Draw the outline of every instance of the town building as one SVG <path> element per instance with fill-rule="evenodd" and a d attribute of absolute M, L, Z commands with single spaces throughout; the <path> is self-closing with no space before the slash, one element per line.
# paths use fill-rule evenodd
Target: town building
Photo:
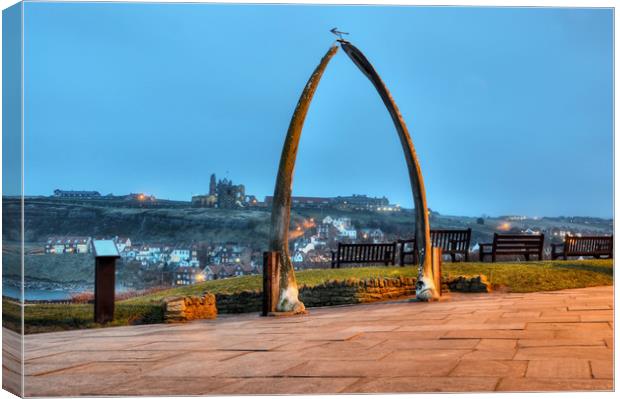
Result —
<path fill-rule="evenodd" d="M 182 261 L 182 260 L 187 261 L 191 260 L 190 259 L 190 249 L 186 248 L 175 248 L 170 254 L 169 261 L 173 263 L 178 263 Z"/>
<path fill-rule="evenodd" d="M 317 208 L 326 207 L 330 206 L 332 202 L 332 198 L 322 197 L 313 197 L 295 196 L 291 196 L 291 207 L 308 208 Z M 268 207 L 272 206 L 273 202 L 273 196 L 265 196 L 265 203 Z"/>
<path fill-rule="evenodd" d="M 174 284 L 177 286 L 185 286 L 194 284 L 200 282 L 205 281 L 205 275 L 203 271 L 198 268 L 192 267 L 178 267 L 174 272 Z"/>
<path fill-rule="evenodd" d="M 385 235 L 381 229 L 375 228 L 364 228 L 360 230 L 360 237 L 364 242 L 380 243 L 385 242 Z"/>
<path fill-rule="evenodd" d="M 359 210 L 376 210 L 381 207 L 385 207 L 390 205 L 388 200 L 385 196 L 380 198 L 376 197 L 369 197 L 366 195 L 359 195 L 355 194 L 351 196 L 339 196 L 334 198 L 333 202 L 337 207 L 346 209 Z"/>
<path fill-rule="evenodd" d="M 249 206 L 258 206 L 259 204 L 255 196 L 246 196 L 244 184 L 235 185 L 231 180 L 225 178 L 216 182 L 216 177 L 213 173 L 210 178 L 208 194 L 192 196 L 192 206 L 197 207 L 215 207 L 225 209 L 234 209 Z"/>
<path fill-rule="evenodd" d="M 210 195 L 198 195 L 192 196 L 191 202 L 193 207 L 206 208 L 213 208 L 217 206 L 217 197 L 218 196 L 209 194 Z"/>
<path fill-rule="evenodd" d="M 52 236 L 47 238 L 44 251 L 48 254 L 68 254 L 72 253 L 79 254 L 91 252 L 92 238 L 84 236 Z"/>
<path fill-rule="evenodd" d="M 101 194 L 97 191 L 81 191 L 63 190 L 57 189 L 53 191 L 53 196 L 59 198 L 78 198 L 83 199 L 96 198 L 100 198 Z"/>
<path fill-rule="evenodd" d="M 238 185 L 234 185 L 232 180 L 225 179 L 218 181 L 217 188 L 217 204 L 218 208 L 227 209 L 232 209 L 242 207 L 245 200 L 245 188 L 243 184 Z"/>
<path fill-rule="evenodd" d="M 127 201 L 132 201 L 142 203 L 155 203 L 157 198 L 153 195 L 149 195 L 142 193 L 131 193 L 127 195 L 122 198 Z"/>
<path fill-rule="evenodd" d="M 400 208 L 396 205 L 390 205 L 389 200 L 385 197 L 369 197 L 366 195 L 359 195 L 355 194 L 351 196 L 321 197 L 291 196 L 291 206 L 299 208 L 334 208 L 352 210 L 370 210 L 374 211 L 388 207 L 393 209 Z M 273 196 L 265 196 L 265 204 L 270 207 L 273 202 Z"/>
<path fill-rule="evenodd" d="M 115 240 L 116 245 L 119 252 L 123 252 L 126 248 L 131 248 L 131 242 L 130 238 L 126 237 L 116 237 Z"/>

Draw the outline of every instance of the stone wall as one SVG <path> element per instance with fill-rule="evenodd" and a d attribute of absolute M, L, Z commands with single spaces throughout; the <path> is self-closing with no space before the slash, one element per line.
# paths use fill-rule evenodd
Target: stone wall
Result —
<path fill-rule="evenodd" d="M 406 296 L 415 295 L 415 283 L 416 279 L 403 277 L 397 278 L 379 278 L 363 280 L 356 279 L 340 280 L 332 280 L 316 286 L 310 287 L 303 285 L 299 287 L 300 300 L 308 307 L 313 307 L 371 302 L 390 299 Z M 237 294 L 216 294 L 218 312 L 225 313 L 260 312 L 262 308 L 262 291 L 245 291 Z"/>
<path fill-rule="evenodd" d="M 392 299 L 407 296 L 414 296 L 416 278 L 401 277 L 387 278 L 333 280 L 311 287 L 303 285 L 299 287 L 300 298 L 306 307 L 314 307 L 366 303 Z M 207 294 L 203 297 L 172 298 L 167 300 L 165 316 L 166 321 L 180 321 L 204 318 L 215 318 L 218 313 L 235 313 L 258 312 L 262 311 L 262 291 L 255 290 L 231 294 Z M 442 291 L 479 292 L 490 292 L 491 288 L 485 276 L 458 276 L 442 283 Z"/>
<path fill-rule="evenodd" d="M 165 322 L 179 322 L 198 319 L 215 319 L 217 316 L 218 310 L 216 306 L 216 296 L 208 293 L 201 297 L 197 296 L 166 298 L 163 303 L 164 311 L 164 318 Z"/>
<path fill-rule="evenodd" d="M 258 312 L 262 311 L 262 291 L 244 291 L 233 294 L 216 294 L 216 299 L 218 311 L 221 313 L 235 313 Z"/>
<path fill-rule="evenodd" d="M 337 305 L 373 302 L 407 296 L 415 295 L 415 285 L 416 279 L 403 277 L 397 278 L 377 278 L 364 280 L 354 279 L 350 279 L 343 281 L 337 281 L 333 280 L 313 287 L 304 286 L 300 287 L 300 299 L 306 306 L 311 307 Z"/>

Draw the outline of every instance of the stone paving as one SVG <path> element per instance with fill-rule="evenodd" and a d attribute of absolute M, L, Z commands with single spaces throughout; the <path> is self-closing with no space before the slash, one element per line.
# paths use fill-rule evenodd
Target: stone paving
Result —
<path fill-rule="evenodd" d="M 613 286 L 540 293 L 520 294 L 451 294 L 450 300 L 435 303 L 397 302 L 310 309 L 309 315 L 283 318 L 262 318 L 254 314 L 223 316 L 216 320 L 176 324 L 123 327 L 30 335 L 25 337 L 25 396 L 167 395 L 353 393 L 532 391 L 613 390 Z"/>

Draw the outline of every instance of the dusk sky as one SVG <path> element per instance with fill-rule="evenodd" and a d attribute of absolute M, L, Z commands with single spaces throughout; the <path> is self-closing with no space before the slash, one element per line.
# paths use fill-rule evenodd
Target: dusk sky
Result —
<path fill-rule="evenodd" d="M 444 214 L 477 216 L 515 214 L 535 216 L 577 215 L 611 217 L 613 212 L 613 87 L 612 50 L 613 10 L 607 9 L 301 6 L 91 3 L 26 3 L 25 12 L 25 194 L 50 195 L 54 189 L 96 190 L 104 194 L 148 193 L 160 198 L 190 200 L 192 194 L 207 193 L 210 173 L 245 184 L 247 194 L 272 195 L 282 145 L 293 110 L 306 81 L 335 38 L 328 31 L 335 26 L 352 34 L 347 38 L 364 52 L 388 86 L 406 121 L 421 162 L 429 207 Z M 341 50 L 329 65 L 312 103 L 301 140 L 293 189 L 294 195 L 325 196 L 360 194 L 388 197 L 393 203 L 412 208 L 412 197 L 404 157 L 391 119 L 374 88 Z"/>

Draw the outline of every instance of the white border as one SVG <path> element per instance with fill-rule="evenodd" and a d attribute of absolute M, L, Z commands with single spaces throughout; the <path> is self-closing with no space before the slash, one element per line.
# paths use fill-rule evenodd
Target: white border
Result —
<path fill-rule="evenodd" d="M 462 0 L 434 1 L 396 0 L 389 0 L 384 2 L 357 0 L 341 0 L 337 1 L 321 0 L 306 1 L 292 0 L 272 0 L 268 1 L 252 0 L 237 1 L 229 0 L 222 0 L 211 2 L 207 2 L 172 0 L 158 2 L 146 0 L 135 0 L 131 2 L 142 3 L 199 3 L 290 4 L 341 5 L 377 5 L 381 6 L 398 5 L 451 6 L 514 7 L 571 7 L 592 8 L 596 7 L 615 8 L 617 1 L 593 0 L 589 1 L 553 0 L 522 0 L 518 1 L 512 0 L 493 1 L 489 0 L 476 0 L 472 1 Z M 591 392 L 571 393 L 484 393 L 483 398 L 527 397 L 564 398 L 578 398 L 585 397 L 600 398 L 614 397 L 612 393 Z M 616 72 L 615 53 L 615 47 L 618 37 L 615 28 L 615 14 L 614 17 L 614 112 L 613 126 L 614 136 L 614 213 L 619 200 L 616 194 L 616 176 L 618 176 L 618 165 L 615 161 L 615 154 L 619 144 L 615 139 L 615 114 L 618 109 L 615 99 Z M 438 394 L 400 394 L 398 395 L 373 395 L 373 397 L 388 398 L 404 397 L 420 399 L 438 399 Z M 458 398 L 469 399 L 478 398 L 482 394 L 442 394 L 441 398 Z M 336 398 L 349 399 L 359 395 L 305 395 L 306 398 Z M 0 0 L 0 7 L 4 9 L 16 4 L 16 0 Z M 14 398 L 14 396 L 3 389 L 0 393 L 0 398 Z M 24 39 L 23 30 L 24 9 L 22 9 L 22 44 Z M 618 382 L 619 373 L 616 366 L 614 383 Z M 23 78 L 22 81 L 22 117 L 24 117 L 23 98 Z M 22 130 L 22 163 L 24 161 L 23 144 L 24 135 Z M 283 396 L 261 396 L 265 398 L 280 398 Z M 614 216 L 614 235 L 617 236 L 616 225 Z M 104 2 L 128 2 L 119 0 L 109 0 Z M 94 2 L 83 0 L 76 0 L 71 2 Z M 615 295 L 615 309 L 618 305 L 618 299 Z M 26 2 L 44 2 L 46 1 L 26 0 Z M 23 52 L 22 48 L 22 78 L 23 76 Z M 23 240 L 23 217 L 22 213 L 22 242 Z M 0 44 L 1 42 L 1 17 L 0 19 Z M 22 178 L 23 179 L 24 164 L 22 166 Z M 0 164 L 0 183 L 1 181 L 1 162 Z M 1 140 L 0 142 L 0 160 L 1 158 Z M 0 226 L 2 221 L 2 217 L 0 212 Z M 2 63 L 0 52 L 0 69 Z M 22 189 L 24 191 L 24 184 L 22 179 Z M 22 118 L 22 128 L 24 128 L 24 123 Z M 155 398 L 143 396 L 140 398 Z M 1 95 L 0 97 L 0 110 L 1 108 Z M 22 341 L 22 354 L 23 352 L 23 339 Z M 68 2 L 70 1 L 55 1 L 59 2 Z M 247 395 L 239 398 L 247 398 Z"/>

